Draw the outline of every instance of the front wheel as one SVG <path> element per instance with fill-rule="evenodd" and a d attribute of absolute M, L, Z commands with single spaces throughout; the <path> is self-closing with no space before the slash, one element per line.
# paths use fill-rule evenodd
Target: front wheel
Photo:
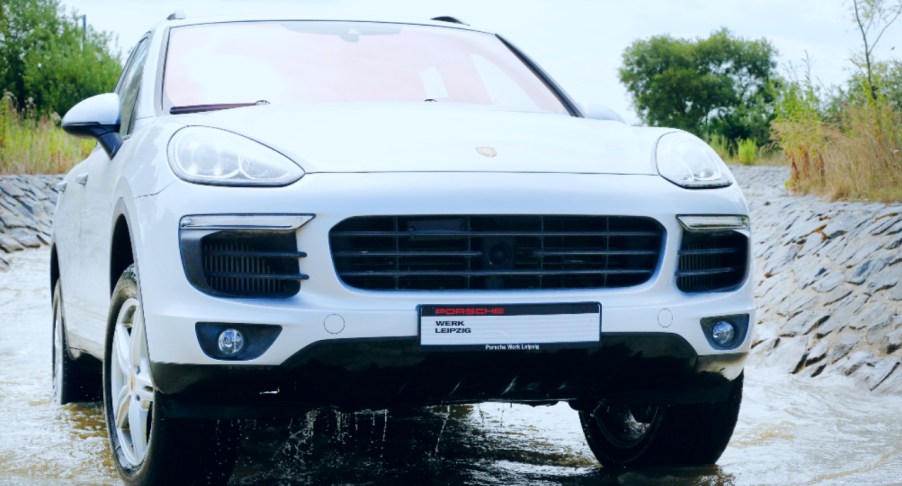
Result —
<path fill-rule="evenodd" d="M 617 468 L 673 466 L 695 466 L 715 463 L 724 451 L 733 433 L 738 417 L 741 401 L 744 377 L 741 373 L 731 384 L 727 399 L 719 402 L 665 406 L 647 406 L 635 407 L 598 405 L 592 412 L 580 412 L 580 420 L 590 449 L 603 466 Z"/>
<path fill-rule="evenodd" d="M 154 387 L 144 323 L 142 304 L 135 269 L 133 264 L 125 270 L 119 279 L 113 294 L 108 325 L 103 372 L 103 394 L 106 422 L 116 466 L 125 483 L 133 485 L 178 484 L 224 484 L 228 479 L 237 457 L 237 427 L 232 421 L 168 420 L 161 412 L 158 399 L 159 393 Z"/>

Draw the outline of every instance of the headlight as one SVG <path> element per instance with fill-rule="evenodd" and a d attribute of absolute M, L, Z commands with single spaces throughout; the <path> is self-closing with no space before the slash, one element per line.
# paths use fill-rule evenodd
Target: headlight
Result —
<path fill-rule="evenodd" d="M 685 132 L 672 132 L 664 135 L 658 140 L 656 152 L 657 167 L 660 175 L 677 185 L 687 188 L 708 188 L 725 187 L 732 184 L 732 178 L 727 167 L 713 149 L 701 140 L 694 136 Z"/>
<path fill-rule="evenodd" d="M 188 127 L 178 131 L 169 142 L 168 153 L 170 166 L 178 177 L 190 182 L 202 184 L 240 186 L 284 186 L 299 180 L 305 173 L 295 162 L 278 152 L 260 143 L 228 131 L 205 127 Z"/>

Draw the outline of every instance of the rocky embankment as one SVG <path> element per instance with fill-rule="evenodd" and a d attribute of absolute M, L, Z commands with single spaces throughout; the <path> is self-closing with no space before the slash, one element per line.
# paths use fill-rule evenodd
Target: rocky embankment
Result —
<path fill-rule="evenodd" d="M 34 175 L 20 176 L 0 176 L 0 270 L 5 270 L 9 264 L 3 254 L 20 251 L 26 248 L 35 248 L 49 244 L 52 220 L 57 198 L 56 184 L 61 180 L 61 176 L 49 175 Z"/>
<path fill-rule="evenodd" d="M 827 202 L 817 197 L 788 195 L 784 185 L 789 173 L 786 168 L 734 167 L 733 171 L 749 200 L 753 229 L 756 294 L 759 312 L 752 359 L 769 366 L 811 377 L 832 374 L 847 375 L 867 389 L 891 393 L 902 393 L 902 232 L 902 204 Z M 56 198 L 55 184 L 62 178 L 57 176 L 0 176 L 0 271 L 9 265 L 3 254 L 47 245 Z"/>
<path fill-rule="evenodd" d="M 784 182 L 789 176 L 787 168 L 732 167 L 734 174 L 745 192 L 751 211 L 758 323 L 753 343 L 753 359 L 789 372 L 813 377 L 825 374 L 839 374 L 851 377 L 866 389 L 892 393 L 902 393 L 902 259 L 902 204 L 828 202 L 813 196 L 796 196 L 786 193 Z"/>

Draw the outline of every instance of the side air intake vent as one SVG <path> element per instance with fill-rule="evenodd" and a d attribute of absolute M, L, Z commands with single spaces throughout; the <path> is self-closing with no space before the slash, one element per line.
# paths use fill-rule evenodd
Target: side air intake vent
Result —
<path fill-rule="evenodd" d="M 301 282 L 309 277 L 299 272 L 299 259 L 307 255 L 297 250 L 295 231 L 245 230 L 222 230 L 200 234 L 182 231 L 182 258 L 188 280 L 200 290 L 213 295 L 242 298 L 287 298 L 299 293 Z"/>
<path fill-rule="evenodd" d="M 709 232 L 700 232 L 684 231 L 679 256 L 678 270 L 676 275 L 678 288 L 685 292 L 698 292 L 727 291 L 737 287 L 744 281 L 747 267 L 749 240 L 745 234 L 735 231 Z"/>

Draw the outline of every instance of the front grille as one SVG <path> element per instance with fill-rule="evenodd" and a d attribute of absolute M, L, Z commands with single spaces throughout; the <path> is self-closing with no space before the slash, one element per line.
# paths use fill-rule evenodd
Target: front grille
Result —
<path fill-rule="evenodd" d="M 681 247 L 679 251 L 679 261 L 677 275 L 677 285 L 680 290 L 687 292 L 727 291 L 735 288 L 744 281 L 747 267 L 749 239 L 746 235 L 735 231 L 717 232 L 692 232 L 684 231 Z"/>
<path fill-rule="evenodd" d="M 198 241 L 190 238 L 190 232 L 182 232 L 182 253 L 187 275 L 192 283 L 201 290 L 211 294 L 230 297 L 285 298 L 296 294 L 299 290 L 301 281 L 307 279 L 306 275 L 300 274 L 298 259 L 307 255 L 298 251 L 295 233 L 290 231 L 224 230 L 205 235 Z"/>
<path fill-rule="evenodd" d="M 371 216 L 347 219 L 334 227 L 330 233 L 332 256 L 339 278 L 349 286 L 371 290 L 476 290 L 610 288 L 633 286 L 647 282 L 656 271 L 663 242 L 664 230 L 654 219 L 639 217 L 605 216 Z"/>

